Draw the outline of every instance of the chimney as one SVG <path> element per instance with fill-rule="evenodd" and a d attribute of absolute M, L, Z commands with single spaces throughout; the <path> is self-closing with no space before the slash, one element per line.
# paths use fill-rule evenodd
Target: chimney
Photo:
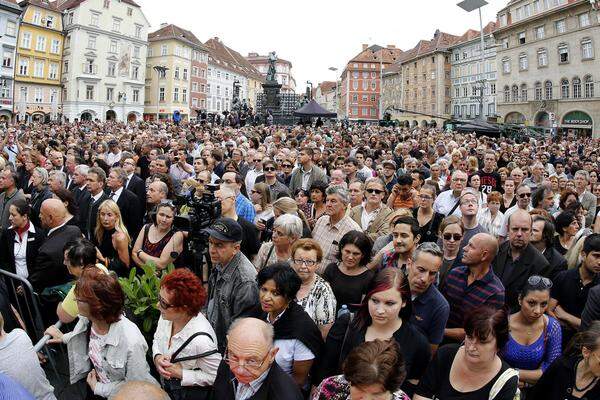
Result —
<path fill-rule="evenodd" d="M 387 47 L 387 49 L 395 49 L 396 47 L 396 46 L 392 44 L 388 44 Z"/>
<path fill-rule="evenodd" d="M 369 46 L 368 44 L 362 44 L 362 51 L 365 51 Z"/>
<path fill-rule="evenodd" d="M 168 26 L 168 23 L 164 22 L 160 24 L 160 29 L 162 29 Z"/>
<path fill-rule="evenodd" d="M 437 28 L 434 34 L 434 38 L 437 38 L 440 34 L 440 30 L 438 29 Z"/>

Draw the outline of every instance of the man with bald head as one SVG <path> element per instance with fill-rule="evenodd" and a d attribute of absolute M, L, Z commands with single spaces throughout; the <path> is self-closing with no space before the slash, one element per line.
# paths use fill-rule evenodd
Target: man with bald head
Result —
<path fill-rule="evenodd" d="M 535 275 L 545 276 L 549 278 L 552 271 L 550 266 L 543 254 L 530 243 L 532 230 L 532 217 L 528 212 L 522 209 L 518 209 L 508 217 L 508 239 L 501 245 L 497 256 L 493 262 L 493 269 L 496 274 L 501 280 L 506 290 L 506 303 L 509 307 L 512 313 L 519 310 L 518 295 L 530 276 Z"/>
<path fill-rule="evenodd" d="M 66 225 L 66 221 L 67 211 L 63 203 L 57 199 L 47 199 L 42 204 L 40 212 L 40 219 L 43 228 L 48 230 L 47 236 L 44 242 L 39 248 L 38 255 L 34 264 L 30 266 L 29 280 L 36 292 L 41 293 L 45 288 L 64 284 L 70 281 L 71 277 L 64 263 L 63 250 L 64 244 L 78 237 L 81 237 L 81 231 L 77 226 Z"/>
<path fill-rule="evenodd" d="M 161 387 L 151 383 L 143 381 L 127 381 L 120 387 L 118 392 L 113 398 L 113 400 L 129 400 L 138 398 L 146 400 L 171 400 L 168 395 Z"/>
<path fill-rule="evenodd" d="M 464 340 L 465 334 L 463 327 L 463 321 L 465 316 L 474 309 L 483 305 L 499 308 L 503 307 L 505 302 L 505 289 L 500 280 L 493 272 L 491 264 L 498 251 L 498 244 L 496 239 L 488 233 L 478 233 L 472 237 L 464 248 L 462 260 L 462 265 L 451 270 L 448 274 L 443 287 L 443 293 L 450 306 L 450 315 L 446 326 L 445 335 L 449 340 L 459 342 Z"/>
<path fill-rule="evenodd" d="M 292 378 L 279 367 L 275 360 L 278 348 L 273 346 L 273 327 L 264 321 L 254 318 L 240 318 L 232 323 L 227 336 L 227 347 L 225 356 L 219 367 L 214 384 L 215 399 L 224 400 L 256 399 L 299 400 L 303 398 L 297 385 Z"/>

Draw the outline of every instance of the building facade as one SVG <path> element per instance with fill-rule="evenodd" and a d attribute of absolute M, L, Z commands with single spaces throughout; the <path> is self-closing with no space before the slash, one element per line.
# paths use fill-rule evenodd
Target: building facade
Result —
<path fill-rule="evenodd" d="M 397 117 L 403 124 L 411 126 L 426 126 L 433 123 L 440 126 L 444 121 L 450 117 L 451 109 L 450 78 L 451 66 L 450 62 L 451 54 L 450 47 L 459 37 L 436 30 L 432 40 L 422 40 L 412 49 L 403 53 L 398 61 L 402 67 L 402 108 L 406 111 Z"/>
<path fill-rule="evenodd" d="M 192 48 L 191 69 L 190 107 L 193 116 L 197 116 L 199 112 L 206 110 L 206 89 L 207 81 L 208 59 L 208 50 L 199 40 L 196 46 Z"/>
<path fill-rule="evenodd" d="M 491 22 L 484 29 L 484 53 L 483 66 L 481 59 L 481 40 L 479 31 L 469 30 L 452 45 L 451 64 L 451 90 L 452 102 L 451 109 L 453 118 L 475 119 L 480 116 L 480 109 L 483 108 L 483 119 L 496 119 L 497 74 L 496 51 L 495 40 L 492 33 L 495 28 L 495 23 Z M 480 92 L 483 86 L 483 94 Z"/>
<path fill-rule="evenodd" d="M 402 86 L 402 66 L 398 63 L 394 63 L 385 68 L 383 74 L 383 83 L 382 106 L 384 114 L 389 113 L 392 119 L 398 119 L 402 114 L 397 110 L 402 108 L 402 93 L 403 95 Z"/>
<path fill-rule="evenodd" d="M 4 0 L 0 0 L 0 43 L 3 59 L 0 74 L 0 122 L 7 122 L 13 119 L 14 78 L 15 70 L 17 37 L 20 20 L 21 8 L 12 1 Z"/>
<path fill-rule="evenodd" d="M 383 70 L 389 65 L 397 61 L 402 52 L 393 45 L 384 46 L 363 44 L 361 52 L 349 61 L 341 75 L 339 117 L 351 120 L 361 120 L 369 122 L 376 122 L 382 117 L 380 98 L 382 93 L 381 80 Z"/>
<path fill-rule="evenodd" d="M 515 123 L 538 127 L 552 133 L 572 133 L 600 137 L 600 92 L 596 84 L 600 76 L 600 15 L 598 9 L 594 9 L 589 0 L 514 0 L 498 13 L 499 26 L 495 32 L 495 37 L 498 44 L 498 113 L 506 123 Z"/>
<path fill-rule="evenodd" d="M 278 58 L 275 65 L 276 69 L 276 78 L 278 83 L 282 85 L 281 92 L 284 93 L 295 93 L 296 89 L 296 82 L 292 72 L 292 62 L 279 58 Z M 260 55 L 257 53 L 249 53 L 246 59 L 256 68 L 263 78 L 266 78 L 269 66 L 268 56 Z"/>
<path fill-rule="evenodd" d="M 337 88 L 336 82 L 330 81 L 324 81 L 317 85 L 317 87 L 314 91 L 314 100 L 320 105 L 328 111 L 337 113 L 338 108 L 336 92 Z"/>
<path fill-rule="evenodd" d="M 135 121 L 142 118 L 144 111 L 144 83 L 146 71 L 146 55 L 148 44 L 147 40 L 149 24 L 140 7 L 132 0 L 58 0 L 59 8 L 63 11 L 64 39 L 62 74 L 63 94 L 63 116 L 68 120 L 101 120 Z"/>
<path fill-rule="evenodd" d="M 62 15 L 56 4 L 41 0 L 27 0 L 20 3 L 22 10 L 21 22 L 18 34 L 18 43 L 16 51 L 14 97 L 14 110 L 17 121 L 24 122 L 32 121 L 43 122 L 58 119 L 62 113 L 61 98 L 61 69 L 63 46 L 63 26 Z"/>

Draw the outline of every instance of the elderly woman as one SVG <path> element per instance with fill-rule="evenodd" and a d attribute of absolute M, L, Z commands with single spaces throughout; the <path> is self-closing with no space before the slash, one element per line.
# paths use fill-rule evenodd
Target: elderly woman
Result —
<path fill-rule="evenodd" d="M 329 284 L 320 276 L 315 273 L 323 259 L 323 253 L 321 248 L 318 243 L 313 239 L 300 239 L 293 244 L 291 252 L 291 265 L 302 281 L 300 288 L 296 296 L 296 302 L 300 304 L 318 326 L 324 339 L 326 338 L 329 330 L 335 319 L 336 303 L 336 298 Z"/>
<path fill-rule="evenodd" d="M 272 242 L 266 242 L 262 244 L 254 260 L 255 267 L 259 270 L 270 264 L 279 261 L 289 261 L 291 254 L 291 248 L 293 243 L 297 240 L 302 237 L 302 222 L 300 218 L 294 215 L 288 214 L 284 214 L 276 218 L 273 227 Z"/>
<path fill-rule="evenodd" d="M 487 195 L 487 208 L 480 208 L 478 214 L 477 219 L 481 226 L 482 226 L 492 235 L 497 238 L 503 222 L 504 220 L 504 214 L 499 211 L 501 204 L 501 195 L 498 191 L 493 191 Z"/>
<path fill-rule="evenodd" d="M 75 296 L 79 310 L 79 321 L 71 332 L 64 334 L 52 326 L 45 331 L 51 338 L 48 343 L 66 343 L 70 363 L 70 380 L 72 384 L 64 390 L 61 397 L 71 399 L 83 399 L 90 398 L 94 395 L 103 398 L 111 398 L 117 394 L 121 385 L 129 381 L 144 381 L 157 384 L 150 374 L 150 369 L 146 361 L 147 344 L 138 327 L 123 315 L 124 301 L 125 297 L 117 278 L 106 274 L 97 268 L 85 268 L 75 287 Z"/>
<path fill-rule="evenodd" d="M 31 219 L 35 226 L 41 226 L 41 222 L 39 218 L 42 202 L 52 197 L 52 193 L 48 187 L 48 174 L 47 170 L 41 167 L 36 167 L 33 171 L 31 178 L 32 186 L 32 192 L 30 200 L 31 210 L 32 208 Z"/>
<path fill-rule="evenodd" d="M 218 351 L 216 334 L 206 318 L 200 311 L 206 302 L 206 293 L 199 278 L 187 268 L 180 268 L 175 270 L 163 277 L 160 286 L 158 306 L 161 314 L 154 337 L 152 349 L 154 363 L 163 383 L 164 388 L 172 398 L 181 399 L 195 399 L 199 400 L 208 399 L 214 382 L 221 357 Z"/>

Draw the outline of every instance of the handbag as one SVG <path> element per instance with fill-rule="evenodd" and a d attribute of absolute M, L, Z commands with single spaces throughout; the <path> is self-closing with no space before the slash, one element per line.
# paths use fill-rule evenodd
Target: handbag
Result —
<path fill-rule="evenodd" d="M 488 399 L 490 400 L 494 400 L 501 391 L 507 382 L 511 379 L 516 376 L 518 379 L 519 373 L 517 369 L 509 368 L 503 372 L 494 383 L 490 391 Z M 517 387 L 513 400 L 520 400 L 520 390 Z"/>

